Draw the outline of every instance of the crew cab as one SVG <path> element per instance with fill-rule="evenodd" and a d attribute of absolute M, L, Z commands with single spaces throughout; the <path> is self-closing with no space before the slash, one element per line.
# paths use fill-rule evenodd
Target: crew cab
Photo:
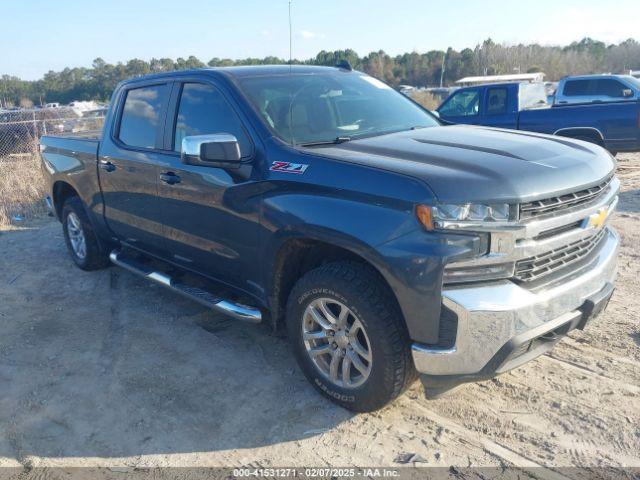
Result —
<path fill-rule="evenodd" d="M 194 70 L 151 75 L 122 82 L 115 90 L 101 135 L 78 137 L 43 136 L 41 154 L 50 207 L 61 223 L 70 257 L 83 270 L 96 270 L 112 263 L 237 320 L 286 328 L 297 363 L 315 389 L 337 403 L 356 412 L 378 409 L 399 395 L 419 374 L 428 394 L 435 396 L 465 382 L 483 380 L 516 367 L 551 349 L 569 330 L 583 328 L 604 309 L 613 291 L 619 238 L 608 222 L 620 190 L 612 155 L 597 145 L 565 138 L 471 126 L 445 126 L 429 112 L 380 81 L 343 65 L 339 68 L 300 66 L 260 66 Z"/>
<path fill-rule="evenodd" d="M 558 105 L 612 102 L 637 101 L 640 99 L 640 80 L 630 75 L 582 75 L 580 76 L 569 76 L 561 79 L 554 95 L 553 104 Z"/>
<path fill-rule="evenodd" d="M 640 150 L 640 101 L 638 97 L 627 97 L 623 100 L 615 102 L 592 102 L 584 103 L 549 105 L 543 83 L 503 83 L 482 85 L 458 89 L 438 107 L 437 112 L 441 119 L 449 123 L 481 125 L 551 134 L 590 142 L 606 148 L 613 153 Z M 564 91 L 565 85 L 561 82 L 557 91 Z"/>

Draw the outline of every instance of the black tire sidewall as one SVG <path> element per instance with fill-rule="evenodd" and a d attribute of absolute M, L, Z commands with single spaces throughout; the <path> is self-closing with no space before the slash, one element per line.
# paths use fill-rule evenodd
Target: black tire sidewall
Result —
<path fill-rule="evenodd" d="M 380 408 L 394 398 L 394 381 L 395 375 L 392 357 L 396 354 L 388 341 L 388 334 L 379 319 L 379 311 L 362 298 L 361 293 L 352 283 L 346 282 L 342 279 L 325 274 L 306 276 L 294 287 L 288 303 L 287 314 L 287 326 L 288 334 L 294 353 L 303 372 L 312 385 L 324 395 L 345 408 L 356 411 L 370 411 Z M 319 298 L 328 298 L 336 300 L 348 307 L 363 325 L 369 339 L 372 356 L 372 369 L 369 377 L 364 384 L 356 388 L 345 388 L 335 385 L 319 372 L 306 351 L 302 337 L 302 324 L 304 311 L 309 304 Z"/>
<path fill-rule="evenodd" d="M 71 197 L 64 202 L 61 218 L 65 242 L 69 254 L 76 265 L 83 270 L 94 270 L 103 267 L 107 265 L 106 257 L 99 247 L 98 241 L 82 203 L 78 197 Z M 71 246 L 68 229 L 67 220 L 70 213 L 75 213 L 79 220 L 85 238 L 87 254 L 84 258 L 78 257 Z"/>

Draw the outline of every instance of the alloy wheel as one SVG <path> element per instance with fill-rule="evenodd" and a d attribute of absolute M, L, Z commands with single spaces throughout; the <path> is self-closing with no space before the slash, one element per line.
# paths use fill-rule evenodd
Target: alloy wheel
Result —
<path fill-rule="evenodd" d="M 75 255 L 81 260 L 85 258 L 87 254 L 85 235 L 79 218 L 74 212 L 68 214 L 66 223 L 67 225 L 67 230 L 71 247 Z"/>
<path fill-rule="evenodd" d="M 356 388 L 363 384 L 371 375 L 372 361 L 371 344 L 363 324 L 351 310 L 339 301 L 327 298 L 318 298 L 310 303 L 303 314 L 302 335 L 305 348 L 312 361 L 319 372 L 335 385 L 344 388 Z"/>

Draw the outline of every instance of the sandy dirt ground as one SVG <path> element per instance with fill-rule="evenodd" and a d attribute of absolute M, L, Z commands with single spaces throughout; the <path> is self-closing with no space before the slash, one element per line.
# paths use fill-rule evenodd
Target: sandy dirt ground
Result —
<path fill-rule="evenodd" d="M 376 413 L 355 415 L 330 403 L 314 391 L 296 366 L 285 339 L 271 333 L 267 327 L 238 324 L 115 267 L 87 274 L 74 267 L 65 250 L 60 225 L 48 217 L 0 234 L 0 466 L 257 466 L 396 466 L 412 457 L 418 466 L 546 466 L 556 470 L 562 466 L 601 467 L 640 466 L 640 155 L 619 155 L 619 172 L 623 185 L 618 212 L 613 221 L 622 238 L 617 289 L 607 311 L 584 332 L 575 331 L 550 354 L 491 381 L 463 386 L 444 399 L 426 400 L 419 382 L 393 404 Z"/>

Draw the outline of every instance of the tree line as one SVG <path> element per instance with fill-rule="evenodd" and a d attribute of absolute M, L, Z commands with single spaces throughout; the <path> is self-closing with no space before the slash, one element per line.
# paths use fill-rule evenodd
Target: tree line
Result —
<path fill-rule="evenodd" d="M 349 61 L 353 67 L 383 80 L 392 85 L 436 86 L 442 83 L 448 86 L 464 76 L 535 72 L 545 72 L 547 80 L 557 80 L 566 75 L 605 72 L 622 73 L 631 69 L 640 70 L 640 43 L 633 39 L 610 45 L 590 38 L 585 38 L 566 46 L 516 45 L 502 45 L 488 39 L 474 48 L 438 50 L 421 53 L 414 52 L 391 56 L 381 50 L 361 57 L 353 50 L 320 51 L 314 58 L 306 60 L 293 60 L 295 64 L 323 65 L 332 66 L 343 60 Z M 196 68 L 241 65 L 286 64 L 287 60 L 273 56 L 235 60 L 214 58 L 205 63 L 193 55 L 185 59 L 154 58 L 149 61 L 133 59 L 124 63 L 110 64 L 99 58 L 95 59 L 90 68 L 79 67 L 47 72 L 40 80 L 28 81 L 7 75 L 0 76 L 0 106 L 28 106 L 51 102 L 67 103 L 74 100 L 92 100 L 107 101 L 118 82 L 127 78 L 157 72 Z"/>

